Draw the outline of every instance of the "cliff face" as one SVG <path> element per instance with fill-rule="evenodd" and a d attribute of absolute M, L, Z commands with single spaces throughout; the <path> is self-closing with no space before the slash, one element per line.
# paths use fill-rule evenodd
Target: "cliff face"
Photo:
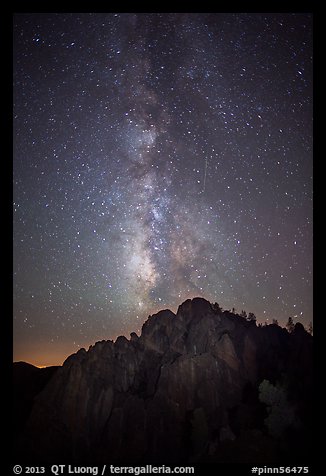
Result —
<path fill-rule="evenodd" d="M 272 384 L 280 382 L 286 386 L 290 401 L 295 399 L 296 388 L 305 382 L 301 400 L 293 403 L 301 426 L 308 417 L 307 409 L 311 387 L 312 337 L 300 328 L 291 334 L 277 326 L 261 327 L 227 311 L 223 312 L 202 298 L 185 301 L 175 314 L 166 309 L 152 316 L 144 323 L 140 337 L 133 333 L 130 340 L 120 336 L 115 343 L 108 341 L 98 342 L 87 351 L 83 349 L 68 358 L 37 397 L 26 428 L 20 440 L 22 458 L 40 462 L 71 462 L 172 463 L 203 461 L 227 461 L 229 457 L 240 461 L 274 461 L 280 452 L 292 451 L 290 447 L 284 450 L 269 434 L 264 422 L 269 410 L 259 399 L 258 386 L 265 378 Z"/>

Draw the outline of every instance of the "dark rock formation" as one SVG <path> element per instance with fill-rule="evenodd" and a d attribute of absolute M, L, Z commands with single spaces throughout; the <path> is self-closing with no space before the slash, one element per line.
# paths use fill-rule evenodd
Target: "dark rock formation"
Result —
<path fill-rule="evenodd" d="M 306 424 L 310 417 L 309 409 L 311 388 L 312 350 L 312 337 L 302 328 L 298 328 L 291 334 L 277 325 L 257 327 L 255 323 L 199 298 L 185 301 L 175 314 L 166 309 L 152 316 L 144 323 L 140 338 L 133 332 L 128 340 L 121 336 L 115 341 L 102 341 L 69 357 L 36 398 L 26 429 L 22 432 L 19 440 L 21 461 L 83 463 L 81 462 L 147 463 L 236 462 L 265 463 L 294 458 L 299 465 L 300 448 L 305 448 L 306 455 L 311 435 L 306 433 Z M 259 399 L 258 386 L 264 379 L 287 388 L 289 401 L 295 407 L 299 424 L 298 428 L 290 428 L 282 440 L 276 441 L 269 433 L 264 421 L 267 415 L 267 408 Z M 296 442 L 295 450 L 290 444 L 292 440 Z M 304 386 L 304 391 L 297 393 Z"/>

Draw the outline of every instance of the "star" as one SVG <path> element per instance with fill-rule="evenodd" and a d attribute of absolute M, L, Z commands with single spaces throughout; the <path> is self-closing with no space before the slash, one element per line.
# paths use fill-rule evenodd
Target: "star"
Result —
<path fill-rule="evenodd" d="M 175 311 L 184 299 L 201 296 L 226 308 L 245 309 L 254 313 L 261 322 L 276 320 L 284 326 L 294 308 L 306 326 L 312 319 L 312 16 L 308 13 L 15 13 L 14 24 L 14 358 L 41 365 L 60 364 L 69 353 L 103 339 L 112 339 L 139 329 L 148 316 L 165 307 Z M 55 352 L 53 342 L 60 342 Z"/>

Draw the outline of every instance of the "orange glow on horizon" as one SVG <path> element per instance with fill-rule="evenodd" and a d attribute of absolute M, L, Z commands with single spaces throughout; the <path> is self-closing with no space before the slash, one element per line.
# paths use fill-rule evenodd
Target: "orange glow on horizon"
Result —
<path fill-rule="evenodd" d="M 28 346 L 15 349 L 14 346 L 14 362 L 22 361 L 30 364 L 36 367 L 41 368 L 52 366 L 61 366 L 66 359 L 72 354 L 76 353 L 80 348 L 84 347 L 87 349 L 88 347 L 82 345 L 78 347 L 78 345 L 73 345 L 72 343 L 64 342 L 66 343 L 61 342 L 56 345 L 43 342 L 36 346 Z"/>
<path fill-rule="evenodd" d="M 13 362 L 25 362 L 39 368 L 43 368 L 53 366 L 62 366 L 65 360 L 71 355 L 78 352 L 79 350 L 83 348 L 87 351 L 89 347 L 95 345 L 96 342 L 104 340 L 110 340 L 115 341 L 120 335 L 124 335 L 129 341 L 130 337 L 130 333 L 134 331 L 134 329 L 129 332 L 117 334 L 112 337 L 106 337 L 95 339 L 90 341 L 77 343 L 65 342 L 52 343 L 50 344 L 46 342 L 41 342 L 36 346 L 31 345 L 27 346 L 27 345 L 15 348 L 15 341 L 14 344 L 14 349 Z M 137 332 L 138 336 L 139 332 Z"/>

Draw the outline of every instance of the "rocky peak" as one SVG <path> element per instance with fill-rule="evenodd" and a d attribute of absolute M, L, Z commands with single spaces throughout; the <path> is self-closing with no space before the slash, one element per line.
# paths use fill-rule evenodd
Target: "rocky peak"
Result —
<path fill-rule="evenodd" d="M 212 304 L 203 298 L 197 297 L 198 298 L 189 299 L 180 305 L 177 312 L 177 318 L 189 323 L 193 319 L 200 319 L 205 316 L 213 314 Z"/>
<path fill-rule="evenodd" d="M 175 462 L 199 460 L 204 461 L 220 458 L 223 445 L 232 443 L 234 451 L 247 428 L 254 428 L 261 414 L 258 398 L 258 387 L 262 380 L 290 382 L 292 395 L 296 395 L 297 382 L 304 381 L 307 388 L 303 388 L 308 399 L 310 381 L 303 373 L 309 372 L 311 356 L 311 336 L 299 327 L 291 334 L 277 326 L 258 327 L 233 313 L 224 311 L 202 298 L 195 298 L 180 305 L 176 314 L 166 309 L 149 317 L 143 326 L 140 338 L 133 332 L 128 340 L 122 335 L 115 341 L 102 341 L 69 357 L 37 397 L 21 442 L 21 456 L 30 455 L 33 460 L 80 462 L 89 458 L 93 461 L 106 462 L 108 453 L 112 462 Z M 242 402 L 248 388 L 252 389 L 250 402 Z M 260 436 L 252 444 L 253 448 L 261 440 Z M 261 418 L 258 434 L 265 422 Z"/>

